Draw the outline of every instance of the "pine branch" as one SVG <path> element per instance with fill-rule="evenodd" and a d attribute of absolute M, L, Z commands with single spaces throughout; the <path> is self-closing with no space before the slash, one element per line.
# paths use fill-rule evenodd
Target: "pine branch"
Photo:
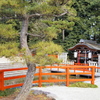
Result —
<path fill-rule="evenodd" d="M 52 15 L 55 17 L 60 17 L 69 13 L 70 12 L 66 11 L 65 12 L 58 15 Z"/>
<path fill-rule="evenodd" d="M 34 34 L 30 33 L 25 34 L 28 35 L 35 37 L 41 37 L 41 35 Z"/>
<path fill-rule="evenodd" d="M 32 51 L 30 52 L 37 52 L 35 51 L 39 48 L 35 48 L 30 50 Z"/>
<path fill-rule="evenodd" d="M 69 13 L 70 12 L 66 11 L 65 12 L 58 15 L 48 14 L 40 14 L 38 13 L 29 15 L 29 18 L 34 17 L 47 16 L 60 17 L 64 15 Z"/>
<path fill-rule="evenodd" d="M 43 16 L 43 14 L 35 13 L 37 14 L 33 14 L 29 15 L 29 18 L 34 17 L 38 17 Z"/>

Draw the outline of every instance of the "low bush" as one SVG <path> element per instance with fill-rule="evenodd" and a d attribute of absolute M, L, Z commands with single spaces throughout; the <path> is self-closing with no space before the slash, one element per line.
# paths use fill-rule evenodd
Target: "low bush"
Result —
<path fill-rule="evenodd" d="M 7 89 L 3 91 L 0 91 L 0 96 L 7 96 L 12 94 L 17 90 L 15 89 Z"/>
<path fill-rule="evenodd" d="M 68 86 L 71 87 L 76 87 L 89 88 L 99 88 L 97 87 L 99 86 L 88 83 L 81 82 L 78 82 L 74 83 Z"/>

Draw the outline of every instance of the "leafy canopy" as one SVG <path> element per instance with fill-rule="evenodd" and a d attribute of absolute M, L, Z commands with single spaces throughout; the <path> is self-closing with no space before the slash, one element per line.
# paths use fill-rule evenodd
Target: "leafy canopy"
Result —
<path fill-rule="evenodd" d="M 30 59 L 31 61 L 32 59 L 37 63 L 42 63 L 42 65 L 49 62 L 56 62 L 54 58 L 52 61 L 52 57 L 48 57 L 47 54 L 57 54 L 63 51 L 63 49 L 58 45 L 52 42 L 51 43 L 52 39 L 57 38 L 57 33 L 60 33 L 62 29 L 66 29 L 70 27 L 74 25 L 74 24 L 75 23 L 66 21 L 59 19 L 61 20 L 53 20 L 57 18 L 58 19 L 64 14 L 70 16 L 75 16 L 76 14 L 74 9 L 72 7 L 71 9 L 72 1 L 70 0 L 29 0 L 2 0 L 2 2 L 0 2 L 0 16 L 1 20 L 0 25 L 0 39 L 3 41 L 0 41 L 1 46 L 0 47 L 1 49 L 0 56 L 8 56 L 6 57 L 18 55 L 20 52 L 23 53 L 23 58 L 24 56 L 24 50 L 21 50 L 20 45 L 20 33 L 22 29 L 23 25 L 22 26 L 22 21 L 28 19 L 28 30 L 26 34 L 28 38 L 27 39 L 28 45 L 30 49 L 30 51 L 35 52 L 35 56 Z M 26 55 L 25 54 L 26 58 L 31 58 Z M 42 59 L 39 59 L 40 58 Z"/>

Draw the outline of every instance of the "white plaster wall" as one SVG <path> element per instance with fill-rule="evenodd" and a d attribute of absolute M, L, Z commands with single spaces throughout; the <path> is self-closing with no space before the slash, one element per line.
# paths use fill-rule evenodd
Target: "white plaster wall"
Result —
<path fill-rule="evenodd" d="M 11 63 L 11 62 L 8 58 L 2 57 L 0 59 L 0 63 Z"/>
<path fill-rule="evenodd" d="M 10 59 L 5 57 L 1 57 L 0 59 L 0 63 L 7 63 L 20 62 L 24 62 L 24 59 L 23 61 L 21 57 L 16 57 L 15 56 L 14 61 L 10 60 Z"/>

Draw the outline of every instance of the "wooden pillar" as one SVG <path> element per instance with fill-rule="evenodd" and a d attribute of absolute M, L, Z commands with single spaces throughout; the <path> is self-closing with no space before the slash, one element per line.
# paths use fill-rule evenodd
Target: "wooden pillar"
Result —
<path fill-rule="evenodd" d="M 86 64 L 87 60 L 87 51 L 85 49 L 85 59 L 84 63 Z"/>
<path fill-rule="evenodd" d="M 66 71 L 66 86 L 69 86 L 69 68 L 67 66 Z"/>
<path fill-rule="evenodd" d="M 95 78 L 95 66 L 92 66 L 91 70 L 92 68 L 92 79 L 91 84 L 94 84 Z"/>
<path fill-rule="evenodd" d="M 40 65 L 39 72 L 39 84 L 38 82 L 39 87 L 42 87 L 42 67 Z"/>
<path fill-rule="evenodd" d="M 4 72 L 1 72 L 0 70 L 0 90 L 2 90 L 3 92 L 4 88 Z"/>
<path fill-rule="evenodd" d="M 80 63 L 80 51 L 78 51 L 77 63 Z"/>

